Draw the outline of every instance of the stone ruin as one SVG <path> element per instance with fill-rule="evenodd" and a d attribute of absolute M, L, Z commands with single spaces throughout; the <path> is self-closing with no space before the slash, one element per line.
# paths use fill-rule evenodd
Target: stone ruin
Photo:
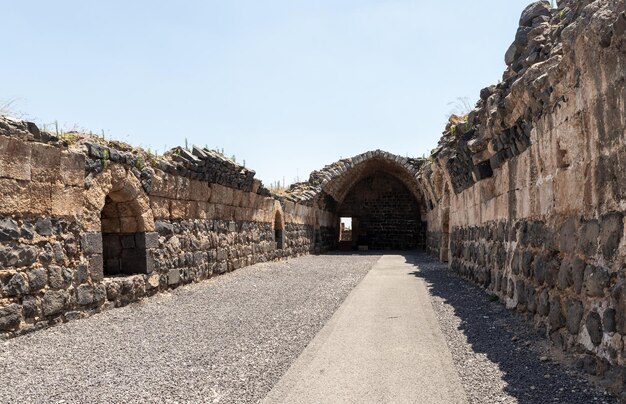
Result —
<path fill-rule="evenodd" d="M 353 218 L 352 247 L 365 246 L 371 249 L 428 249 L 462 276 L 479 285 L 543 330 L 552 342 L 563 349 L 581 355 L 583 368 L 594 375 L 617 374 L 618 383 L 626 378 L 626 318 L 626 246 L 623 215 L 626 210 L 626 3 L 622 0 L 563 0 L 555 10 L 546 2 L 536 2 L 524 9 L 513 45 L 505 54 L 507 68 L 500 83 L 482 90 L 476 108 L 464 117 L 452 117 L 436 150 L 426 159 L 405 158 L 378 150 L 341 160 L 311 174 L 307 182 L 295 184 L 284 194 L 271 193 L 255 177 L 255 173 L 210 150 L 175 148 L 161 158 L 121 143 L 75 133 L 60 138 L 39 130 L 35 124 L 5 117 L 0 120 L 0 336 L 11 337 L 129 303 L 183 284 L 195 282 L 256 263 L 337 249 L 341 216 Z"/>

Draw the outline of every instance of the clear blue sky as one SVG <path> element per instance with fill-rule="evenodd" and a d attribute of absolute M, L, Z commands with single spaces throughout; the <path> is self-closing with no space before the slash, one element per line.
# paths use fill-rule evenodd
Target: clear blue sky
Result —
<path fill-rule="evenodd" d="M 143 0 L 69 1 L 2 1 L 3 62 L 0 66 L 0 100 L 17 100 L 15 108 L 37 122 L 58 122 L 67 129 L 76 126 L 128 142 L 161 151 L 185 143 L 221 148 L 247 163 L 266 184 L 285 178 L 287 182 L 308 177 L 309 172 L 344 157 L 379 148 L 401 155 L 420 156 L 435 147 L 455 99 L 467 96 L 474 104 L 482 87 L 499 82 L 504 68 L 504 54 L 514 37 L 519 17 L 528 0 L 427 1 L 417 0 L 236 1 L 197 0 L 160 2 Z"/>

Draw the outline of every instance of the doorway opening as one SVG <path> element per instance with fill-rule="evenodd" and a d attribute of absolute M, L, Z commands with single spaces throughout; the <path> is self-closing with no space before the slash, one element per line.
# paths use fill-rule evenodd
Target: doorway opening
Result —
<path fill-rule="evenodd" d="M 340 250 L 345 251 L 352 249 L 354 233 L 353 232 L 353 221 L 352 217 L 340 217 L 339 236 L 339 246 Z"/>
<path fill-rule="evenodd" d="M 350 217 L 341 217 L 340 220 L 340 228 L 339 241 L 352 241 L 353 239 L 352 224 L 352 218 Z"/>
<path fill-rule="evenodd" d="M 103 243 L 103 268 L 104 276 L 116 276 L 148 273 L 146 242 L 145 232 L 143 228 L 140 209 L 135 199 L 129 198 L 120 191 L 106 195 L 105 204 L 101 212 L 101 227 Z"/>
<path fill-rule="evenodd" d="M 276 249 L 283 249 L 284 245 L 284 231 L 283 227 L 282 218 L 280 214 L 281 213 L 277 211 L 275 215 L 274 226 L 274 239 L 276 247 Z"/>

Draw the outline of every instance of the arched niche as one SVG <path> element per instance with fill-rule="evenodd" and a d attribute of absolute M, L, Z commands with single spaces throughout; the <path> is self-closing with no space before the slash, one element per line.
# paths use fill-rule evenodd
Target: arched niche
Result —
<path fill-rule="evenodd" d="M 276 209 L 274 216 L 273 226 L 274 234 L 274 238 L 276 249 L 283 249 L 284 247 L 285 236 L 284 233 L 284 219 L 281 211 Z"/>
<path fill-rule="evenodd" d="M 94 179 L 91 186 L 85 196 L 85 226 L 87 231 L 101 234 L 102 240 L 102 267 L 104 276 L 113 276 L 150 273 L 152 269 L 152 260 L 148 253 L 148 249 L 152 247 L 158 238 L 154 230 L 154 221 L 148 198 L 139 181 L 131 172 L 121 165 L 112 165 Z"/>

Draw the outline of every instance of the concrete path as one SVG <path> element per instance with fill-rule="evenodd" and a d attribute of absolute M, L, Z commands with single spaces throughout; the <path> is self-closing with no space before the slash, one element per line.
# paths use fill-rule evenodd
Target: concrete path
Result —
<path fill-rule="evenodd" d="M 399 255 L 388 255 L 382 257 L 356 288 L 351 293 L 331 319 L 316 336 L 263 401 L 269 403 L 457 403 L 467 402 L 466 396 L 429 299 L 429 295 L 424 279 L 411 274 L 418 269 Z"/>

